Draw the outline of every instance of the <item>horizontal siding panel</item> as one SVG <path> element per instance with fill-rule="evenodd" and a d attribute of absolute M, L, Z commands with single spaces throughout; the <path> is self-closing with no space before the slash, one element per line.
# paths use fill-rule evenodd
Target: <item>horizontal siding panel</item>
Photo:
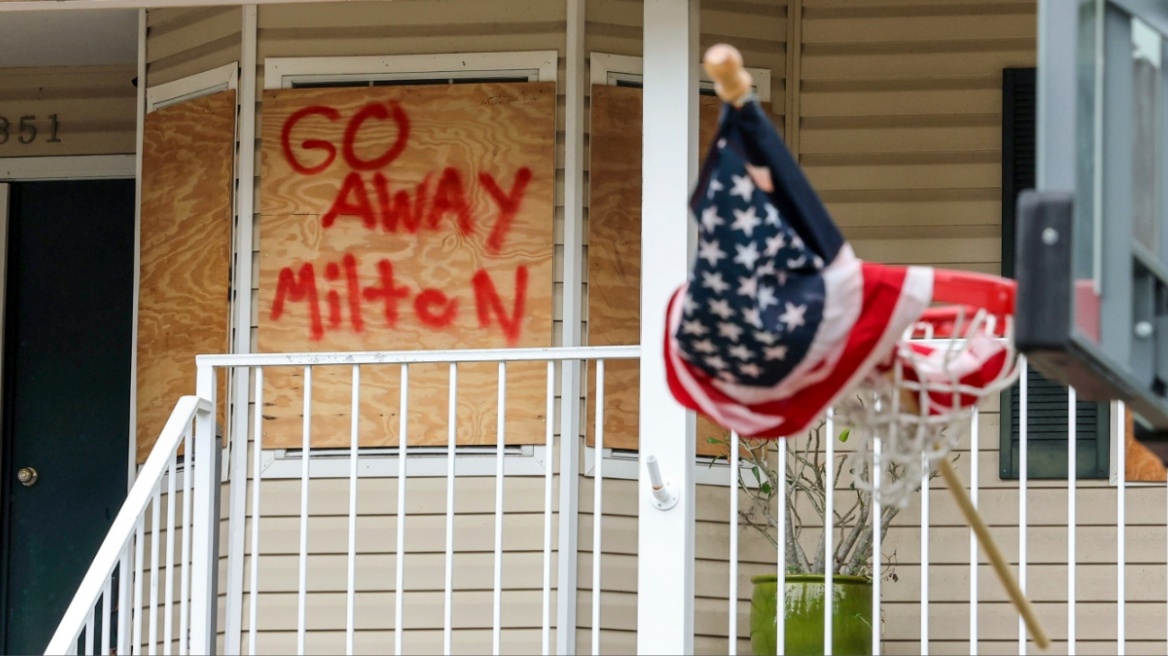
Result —
<path fill-rule="evenodd" d="M 412 629 L 403 632 L 403 652 L 420 656 L 437 656 L 443 653 L 443 631 L 439 629 L 424 630 Z M 538 629 L 507 629 L 501 636 L 502 654 L 542 654 L 542 632 Z M 378 655 L 394 653 L 395 635 L 393 630 L 355 630 L 354 637 L 354 654 Z M 452 654 L 487 654 L 491 652 L 492 630 L 464 630 L 453 631 L 451 643 Z M 261 631 L 257 636 L 257 654 L 291 654 L 297 651 L 297 633 L 294 629 L 285 631 Z M 305 654 L 345 653 L 346 635 L 343 630 L 335 631 L 308 631 L 305 640 Z M 248 641 L 244 640 L 241 648 L 247 653 Z M 556 633 L 553 627 L 551 634 L 553 647 Z"/>
<path fill-rule="evenodd" d="M 1001 91 L 996 88 L 984 89 L 955 89 L 866 92 L 857 91 L 813 92 L 805 90 L 800 99 L 800 112 L 803 117 L 829 116 L 877 116 L 962 113 L 971 112 L 993 114 L 1001 109 Z"/>
<path fill-rule="evenodd" d="M 932 189 L 991 188 L 1000 183 L 1001 171 L 1000 164 L 965 164 L 951 166 L 921 165 L 879 166 L 805 166 L 804 170 L 815 187 L 827 191 L 838 189 L 902 189 L 907 188 Z"/>
<path fill-rule="evenodd" d="M 153 10 L 148 13 L 153 24 L 149 26 L 149 36 L 147 52 L 147 63 L 153 63 L 234 35 L 238 41 L 242 28 L 242 15 L 239 7 L 212 7 L 203 9 L 187 10 Z"/>
<path fill-rule="evenodd" d="M 308 522 L 308 549 L 310 565 L 314 556 L 320 554 L 348 554 L 348 517 L 309 517 Z M 454 520 L 454 550 L 461 553 L 476 553 L 493 552 L 495 516 L 458 514 Z M 504 515 L 503 526 L 504 543 L 506 551 L 529 551 L 543 553 L 544 516 L 538 515 L 509 513 Z M 406 518 L 405 548 L 407 553 L 444 553 L 446 541 L 446 518 L 442 516 L 422 516 Z M 299 554 L 300 518 L 262 518 L 261 522 L 260 557 L 272 554 Z M 392 553 L 396 550 L 397 522 L 395 517 L 358 516 L 356 529 L 359 550 L 363 553 Z M 553 519 L 553 535 L 557 522 Z"/>
<path fill-rule="evenodd" d="M 1033 40 L 1037 32 L 1037 19 L 1032 11 L 1021 14 L 998 11 L 991 13 L 964 12 L 927 15 L 870 15 L 853 17 L 841 12 L 830 12 L 809 8 L 805 10 L 802 28 L 804 42 L 819 44 L 824 43 L 847 44 L 882 42 L 896 42 L 903 47 L 917 41 L 967 40 L 980 38 L 997 39 L 1008 38 Z"/>
<path fill-rule="evenodd" d="M 396 590 L 396 555 L 392 553 L 370 553 L 362 549 L 355 557 L 355 590 L 360 593 L 375 592 L 391 592 Z M 407 554 L 404 565 L 404 591 L 444 591 L 445 553 Z M 348 560 L 346 554 L 313 555 L 307 568 L 306 589 L 309 593 L 328 592 L 346 592 L 348 582 Z M 543 590 L 543 553 L 505 552 L 503 556 L 503 590 Z M 277 592 L 297 592 L 299 588 L 299 559 L 297 555 L 263 555 L 259 560 L 258 588 L 262 594 Z M 454 575 L 459 590 L 492 591 L 494 584 L 494 557 L 492 553 L 459 554 L 455 562 Z M 250 592 L 250 575 L 254 560 L 250 557 L 245 560 L 245 591 Z M 557 554 L 552 553 L 552 586 L 555 587 Z"/>
<path fill-rule="evenodd" d="M 999 124 L 982 121 L 977 124 L 956 126 L 922 127 L 869 127 L 857 126 L 846 128 L 839 126 L 805 127 L 800 130 L 800 153 L 843 152 L 849 153 L 916 152 L 935 152 L 981 150 L 991 147 L 1000 147 L 1001 129 Z"/>
<path fill-rule="evenodd" d="M 349 512 L 349 482 L 347 478 L 315 479 L 310 481 L 309 513 L 315 517 L 328 516 L 347 517 Z M 273 517 L 299 517 L 301 484 L 298 479 L 268 480 L 262 482 L 260 506 L 263 520 Z M 447 480 L 443 478 L 408 478 L 406 485 L 407 513 L 412 516 L 423 515 L 445 515 Z M 359 479 L 357 511 L 362 515 L 397 515 L 397 478 L 373 477 Z M 455 482 L 455 509 L 457 513 L 495 513 L 495 479 L 491 477 L 460 477 Z M 504 508 L 511 513 L 542 513 L 544 509 L 544 478 L 527 476 L 506 477 Z"/>
<path fill-rule="evenodd" d="M 856 253 L 862 259 L 893 264 L 930 264 L 934 262 L 996 262 L 1000 260 L 1001 244 L 1000 238 L 980 238 L 948 239 L 881 239 L 859 240 L 851 242 Z"/>
<path fill-rule="evenodd" d="M 948 57 L 925 57 L 912 53 L 893 54 L 877 53 L 860 55 L 841 53 L 826 53 L 815 55 L 812 46 L 804 54 L 802 73 L 806 79 L 854 79 L 895 77 L 962 76 L 983 74 L 988 70 L 1000 70 L 1007 67 L 1033 64 L 1034 50 L 1018 44 L 1018 48 L 1008 51 L 950 51 Z"/>
<path fill-rule="evenodd" d="M 492 592 L 456 590 L 453 595 L 452 622 L 455 629 L 492 629 Z M 345 630 L 347 595 L 343 593 L 315 593 L 307 597 L 306 627 L 308 631 Z M 403 609 L 403 626 L 407 629 L 443 629 L 444 594 L 440 592 L 410 592 L 405 598 Z M 542 591 L 508 591 L 503 594 L 502 625 L 507 628 L 540 628 L 542 623 Z M 297 593 L 268 593 L 258 597 L 257 630 L 295 630 L 297 626 Z M 355 609 L 355 628 L 362 630 L 391 629 L 395 615 L 394 594 L 388 592 L 370 593 L 361 593 Z M 245 613 L 243 630 L 249 630 L 249 619 Z"/>

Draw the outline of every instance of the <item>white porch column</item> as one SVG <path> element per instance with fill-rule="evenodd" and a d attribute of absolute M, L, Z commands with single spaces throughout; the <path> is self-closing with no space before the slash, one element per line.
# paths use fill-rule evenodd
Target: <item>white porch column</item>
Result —
<path fill-rule="evenodd" d="M 642 654 L 684 654 L 693 653 L 694 501 L 695 418 L 674 401 L 667 387 L 662 349 L 667 303 L 673 291 L 688 277 L 690 220 L 687 200 L 697 174 L 698 28 L 698 0 L 645 0 L 644 29 L 642 266 L 641 271 L 640 450 L 638 604 L 638 652 Z M 652 456 L 658 460 L 663 477 L 679 493 L 678 503 L 668 510 L 659 510 L 653 503 L 645 459 Z"/>

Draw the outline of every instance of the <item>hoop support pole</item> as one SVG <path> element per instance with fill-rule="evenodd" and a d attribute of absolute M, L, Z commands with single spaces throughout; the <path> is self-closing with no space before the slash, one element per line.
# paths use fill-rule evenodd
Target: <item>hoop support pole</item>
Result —
<path fill-rule="evenodd" d="M 1050 639 L 1028 600 L 1020 588 L 1008 566 L 1000 549 L 992 537 L 986 524 L 967 494 L 963 483 L 949 460 L 942 457 L 939 462 L 938 470 L 944 478 L 950 491 L 970 526 L 975 533 L 994 570 L 1027 627 L 1035 644 L 1042 650 L 1050 646 Z"/>

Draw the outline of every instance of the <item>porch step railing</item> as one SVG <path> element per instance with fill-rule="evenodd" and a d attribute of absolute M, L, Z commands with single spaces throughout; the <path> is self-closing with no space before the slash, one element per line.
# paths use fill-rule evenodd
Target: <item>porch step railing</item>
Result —
<path fill-rule="evenodd" d="M 147 644 L 152 654 L 161 639 L 161 653 L 171 654 L 176 641 L 178 654 L 212 653 L 214 634 L 214 578 L 212 545 L 191 536 L 209 535 L 216 524 L 219 480 L 219 444 L 215 436 L 212 401 L 186 395 L 178 401 L 47 648 L 46 654 L 136 654 L 138 645 Z M 173 609 L 178 604 L 177 627 Z"/>

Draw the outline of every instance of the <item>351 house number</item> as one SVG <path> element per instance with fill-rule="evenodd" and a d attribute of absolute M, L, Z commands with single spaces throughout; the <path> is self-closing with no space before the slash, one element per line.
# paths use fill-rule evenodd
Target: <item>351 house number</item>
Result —
<path fill-rule="evenodd" d="M 49 143 L 58 143 L 62 140 L 58 136 L 59 122 L 57 113 L 47 116 L 47 121 L 31 114 L 12 118 L 0 114 L 0 145 L 11 144 L 29 145 L 38 140 L 43 140 Z"/>

